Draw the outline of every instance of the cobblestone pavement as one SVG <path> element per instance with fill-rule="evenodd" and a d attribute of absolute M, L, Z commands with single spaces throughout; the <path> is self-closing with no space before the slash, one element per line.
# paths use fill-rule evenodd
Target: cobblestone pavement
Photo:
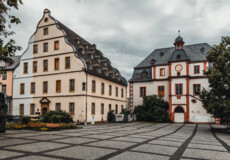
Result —
<path fill-rule="evenodd" d="M 174 159 L 211 159 L 230 160 L 230 135 L 215 133 L 211 132 L 209 125 L 195 124 L 153 124 L 127 123 L 125 124 L 118 124 L 92 125 L 85 126 L 83 129 L 76 129 L 48 132 L 39 132 L 24 130 L 13 131 L 9 130 L 4 134 L 0 134 L 0 159 L 26 159 L 30 160 L 63 159 L 94 159 L 103 160 L 107 159 L 116 160 L 147 160 L 158 159 L 162 160 L 167 159 L 173 160 Z"/>

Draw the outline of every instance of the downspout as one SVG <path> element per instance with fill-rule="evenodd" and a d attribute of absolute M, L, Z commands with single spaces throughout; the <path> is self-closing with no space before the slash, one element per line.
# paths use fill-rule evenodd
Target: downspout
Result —
<path fill-rule="evenodd" d="M 88 86 L 88 73 L 86 71 L 86 104 L 85 113 L 86 113 L 85 117 L 86 115 L 85 120 L 85 125 L 87 125 L 87 107 L 88 109 L 87 104 L 87 99 L 88 91 L 87 93 L 88 89 L 87 90 Z"/>

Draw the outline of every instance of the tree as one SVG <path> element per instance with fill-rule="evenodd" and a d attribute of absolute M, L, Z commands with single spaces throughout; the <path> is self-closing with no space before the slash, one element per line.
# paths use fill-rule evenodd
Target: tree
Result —
<path fill-rule="evenodd" d="M 138 122 L 139 121 L 157 122 L 170 122 L 168 110 L 169 109 L 169 105 L 167 101 L 164 101 L 162 97 L 158 97 L 155 95 L 151 95 L 153 96 L 145 96 L 143 99 L 143 104 L 135 107 L 134 113 L 136 114 Z"/>
<path fill-rule="evenodd" d="M 19 46 L 15 46 L 15 41 L 12 39 L 8 39 L 8 37 L 14 34 L 15 34 L 15 32 L 8 30 L 11 29 L 11 24 L 19 24 L 21 20 L 13 15 L 10 15 L 9 12 L 12 8 L 17 9 L 20 4 L 22 4 L 22 1 L 20 0 L 0 0 L 0 61 L 4 61 L 5 62 L 11 59 L 14 55 L 17 50 L 21 50 L 21 47 Z"/>
<path fill-rule="evenodd" d="M 211 49 L 207 54 L 207 59 L 211 65 L 213 67 L 209 67 L 206 73 L 204 74 L 208 77 L 209 85 L 209 90 L 203 89 L 203 90 L 200 96 L 202 102 L 204 106 L 208 113 L 212 114 L 215 118 L 221 118 L 222 122 L 230 122 L 230 37 L 222 37 L 222 39 L 219 45 L 214 45 Z"/>

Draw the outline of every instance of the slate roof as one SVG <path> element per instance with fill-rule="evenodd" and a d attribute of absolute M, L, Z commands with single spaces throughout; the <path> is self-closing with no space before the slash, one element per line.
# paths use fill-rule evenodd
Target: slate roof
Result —
<path fill-rule="evenodd" d="M 9 63 L 11 63 L 10 66 L 4 68 L 4 70 L 14 70 L 18 65 L 20 61 L 20 57 L 22 56 L 15 56 L 13 57 L 12 58 L 12 62 Z"/>
<path fill-rule="evenodd" d="M 54 18 L 50 15 L 51 18 L 55 21 L 57 25 L 61 30 L 65 32 L 65 37 L 69 43 L 73 46 L 75 51 L 75 55 L 81 59 L 85 65 L 86 67 L 86 72 L 106 79 L 123 85 L 127 86 L 127 82 L 125 78 L 121 76 L 118 70 L 112 67 L 111 63 L 108 58 L 104 57 L 102 52 L 96 48 L 96 45 L 90 43 L 83 38 L 77 34 L 60 22 Z"/>
<path fill-rule="evenodd" d="M 189 60 L 190 62 L 203 61 L 207 60 L 206 57 L 207 52 L 211 49 L 211 46 L 209 44 L 205 43 L 200 43 L 198 44 L 186 45 L 184 46 L 184 50 L 181 49 L 177 50 L 173 47 L 156 49 L 149 55 L 140 63 L 135 67 L 134 68 L 133 76 L 132 77 L 129 81 L 148 81 L 152 80 L 151 77 L 150 77 L 146 79 L 141 79 L 141 74 L 144 69 L 148 71 L 148 75 L 151 76 L 152 72 L 151 72 L 151 68 L 153 66 L 162 65 L 166 65 L 171 61 L 178 61 L 176 57 L 178 56 L 176 55 L 181 55 L 181 60 Z M 151 64 L 152 60 L 156 61 L 154 62 L 156 63 Z M 148 69 L 146 68 L 150 68 L 150 69 Z"/>

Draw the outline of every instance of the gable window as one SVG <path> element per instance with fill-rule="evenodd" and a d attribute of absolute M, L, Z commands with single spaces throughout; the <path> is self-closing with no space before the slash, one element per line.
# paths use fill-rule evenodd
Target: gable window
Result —
<path fill-rule="evenodd" d="M 55 111 L 61 111 L 61 103 L 56 103 L 55 109 L 57 110 Z"/>
<path fill-rule="evenodd" d="M 160 76 L 165 76 L 165 68 L 161 68 L 160 71 Z"/>
<path fill-rule="evenodd" d="M 96 83 L 93 79 L 92 84 L 92 93 L 95 93 L 96 91 Z"/>
<path fill-rule="evenodd" d="M 65 57 L 65 68 L 68 69 L 70 68 L 70 57 Z"/>
<path fill-rule="evenodd" d="M 160 97 L 164 97 L 165 93 L 164 92 L 164 86 L 158 86 L 158 96 Z"/>
<path fill-rule="evenodd" d="M 33 73 L 36 73 L 37 71 L 37 61 L 34 61 L 33 64 Z"/>
<path fill-rule="evenodd" d="M 33 45 L 33 53 L 36 54 L 38 53 L 38 45 Z"/>
<path fill-rule="evenodd" d="M 182 95 L 183 93 L 182 88 L 183 90 L 183 84 L 176 84 L 176 95 Z"/>
<path fill-rule="evenodd" d="M 20 85 L 20 95 L 24 94 L 25 92 L 25 85 L 26 84 L 22 83 Z"/>
<path fill-rule="evenodd" d="M 113 86 L 109 85 L 109 94 L 111 97 L 112 93 L 112 87 Z"/>
<path fill-rule="evenodd" d="M 31 94 L 34 94 L 35 92 L 35 82 L 32 82 L 31 85 L 31 91 L 30 89 Z"/>
<path fill-rule="evenodd" d="M 19 107 L 19 115 L 24 115 L 24 104 L 20 104 Z"/>
<path fill-rule="evenodd" d="M 61 80 L 56 80 L 56 93 L 60 93 L 61 91 Z"/>
<path fill-rule="evenodd" d="M 75 91 L 75 80 L 74 79 L 70 79 L 69 84 L 69 91 L 71 92 Z"/>
<path fill-rule="evenodd" d="M 95 103 L 92 103 L 91 110 L 91 115 L 95 115 Z"/>
<path fill-rule="evenodd" d="M 142 80 L 143 79 L 147 78 L 147 71 L 143 70 L 145 71 L 142 71 L 141 76 Z"/>
<path fill-rule="evenodd" d="M 116 87 L 116 97 L 118 97 L 118 87 Z"/>
<path fill-rule="evenodd" d="M 194 74 L 199 74 L 200 72 L 200 67 L 201 66 L 197 65 L 195 66 L 194 67 Z"/>
<path fill-rule="evenodd" d="M 193 94 L 196 95 L 200 95 L 201 89 L 201 88 L 200 84 L 194 84 L 193 87 Z"/>
<path fill-rule="evenodd" d="M 104 95 L 104 83 L 101 83 L 101 94 Z"/>
<path fill-rule="evenodd" d="M 73 115 L 75 110 L 75 104 L 73 103 L 69 103 L 69 113 Z"/>
<path fill-rule="evenodd" d="M 28 73 L 28 63 L 26 61 L 23 65 L 23 73 L 26 74 Z"/>
<path fill-rule="evenodd" d="M 44 72 L 48 71 L 48 60 L 44 60 L 43 63 L 43 70 Z"/>
<path fill-rule="evenodd" d="M 86 89 L 86 83 L 84 81 L 82 84 L 82 91 L 85 91 Z"/>
<path fill-rule="evenodd" d="M 48 28 L 44 28 L 43 31 L 43 35 L 48 35 Z"/>
<path fill-rule="evenodd" d="M 5 94 L 6 94 L 6 89 L 7 91 L 6 85 L 2 85 L 2 93 Z"/>
<path fill-rule="evenodd" d="M 115 114 L 118 114 L 118 105 L 116 103 L 115 108 Z"/>
<path fill-rule="evenodd" d="M 43 43 L 43 52 L 48 52 L 48 43 Z"/>
<path fill-rule="evenodd" d="M 101 115 L 104 115 L 104 104 L 102 102 L 101 107 Z"/>
<path fill-rule="evenodd" d="M 46 81 L 44 82 L 43 83 L 43 93 L 48 93 L 48 82 Z"/>
<path fill-rule="evenodd" d="M 59 41 L 55 41 L 54 44 L 54 50 L 59 50 Z"/>
<path fill-rule="evenodd" d="M 142 97 L 146 96 L 146 87 L 140 87 L 140 97 Z"/>
<path fill-rule="evenodd" d="M 35 113 L 35 104 L 30 104 L 30 115 L 34 115 Z"/>
<path fill-rule="evenodd" d="M 7 72 L 5 70 L 2 75 L 2 80 L 7 80 Z"/>
<path fill-rule="evenodd" d="M 59 58 L 55 58 L 54 63 L 54 68 L 55 70 L 59 70 Z"/>
<path fill-rule="evenodd" d="M 124 91 L 122 87 L 121 92 L 121 98 L 125 97 L 124 96 Z"/>

